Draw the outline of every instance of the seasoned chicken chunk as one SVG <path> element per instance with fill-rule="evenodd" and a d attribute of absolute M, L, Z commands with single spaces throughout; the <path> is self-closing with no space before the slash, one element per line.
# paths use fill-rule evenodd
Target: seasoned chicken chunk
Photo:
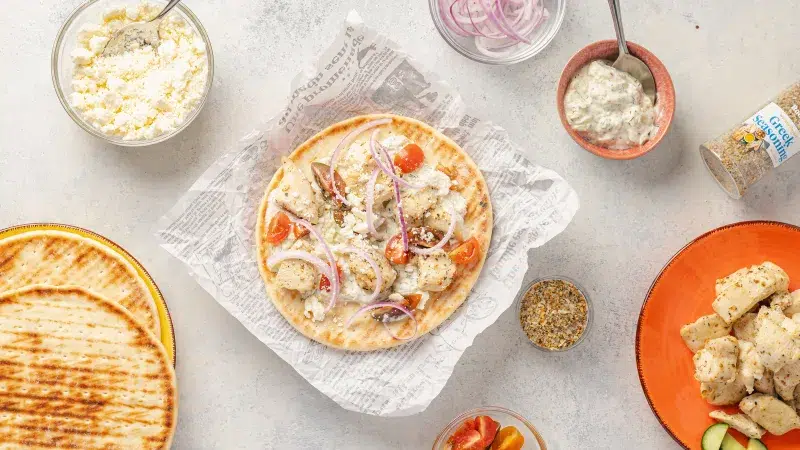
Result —
<path fill-rule="evenodd" d="M 424 214 L 436 204 L 437 198 L 435 190 L 431 187 L 426 187 L 418 190 L 404 190 L 401 194 L 402 205 L 406 220 L 409 226 L 418 226 L 422 225 Z"/>
<path fill-rule="evenodd" d="M 695 366 L 695 378 L 699 381 L 707 383 L 725 383 L 733 381 L 737 375 L 737 368 L 739 352 L 739 347 L 736 338 L 730 336 L 726 336 L 707 341 L 705 347 L 696 353 L 693 359 Z"/>
<path fill-rule="evenodd" d="M 790 305 L 782 312 L 789 317 L 792 317 L 800 312 L 800 290 L 797 290 L 791 293 L 792 297 L 792 301 Z"/>
<path fill-rule="evenodd" d="M 694 322 L 683 326 L 680 331 L 681 336 L 686 344 L 692 352 L 696 352 L 702 348 L 706 341 L 725 336 L 730 334 L 731 328 L 719 315 L 715 314 L 705 316 L 701 317 Z"/>
<path fill-rule="evenodd" d="M 731 415 L 721 410 L 710 412 L 709 416 L 718 421 L 726 424 L 750 438 L 759 439 L 767 432 L 759 425 L 747 416 L 743 414 L 737 414 Z"/>
<path fill-rule="evenodd" d="M 761 379 L 756 379 L 754 386 L 756 392 L 758 392 L 770 395 L 776 395 L 774 384 L 774 376 L 773 372 L 765 368 L 764 373 Z"/>
<path fill-rule="evenodd" d="M 766 262 L 761 265 L 750 267 L 745 274 L 735 276 L 726 284 L 724 288 L 712 303 L 713 308 L 727 323 L 732 324 L 760 302 L 782 288 L 786 289 L 783 280 L 785 273 L 778 267 L 773 264 Z"/>
<path fill-rule="evenodd" d="M 303 294 L 310 292 L 316 289 L 318 285 L 319 277 L 317 269 L 311 264 L 301 260 L 293 260 L 292 259 L 281 262 L 276 275 L 276 283 L 280 286 L 286 289 L 295 290 Z M 310 251 L 313 247 L 304 240 L 298 240 L 291 247 L 292 250 Z"/>
<path fill-rule="evenodd" d="M 271 199 L 281 207 L 302 218 L 313 224 L 317 223 L 320 215 L 319 208 L 321 204 L 321 199 L 316 191 L 314 191 L 310 182 L 295 164 L 288 160 L 283 163 L 283 176 L 276 189 L 274 189 L 270 195 Z"/>
<path fill-rule="evenodd" d="M 787 291 L 789 288 L 790 280 L 788 275 L 781 267 L 774 263 L 769 261 L 765 261 L 762 266 L 769 270 L 775 276 L 776 282 L 776 286 L 775 292 L 782 291 Z"/>
<path fill-rule="evenodd" d="M 800 417 L 793 408 L 775 397 L 763 394 L 752 394 L 742 400 L 739 404 L 741 410 L 754 421 L 771 433 L 775 435 L 780 436 L 794 429 L 800 428 Z"/>
<path fill-rule="evenodd" d="M 753 342 L 764 366 L 774 372 L 778 371 L 785 365 L 800 359 L 800 348 L 792 333 L 790 324 L 798 324 L 787 318 L 780 312 L 767 307 L 761 307 L 756 320 L 757 326 L 757 331 Z"/>
<path fill-rule="evenodd" d="M 754 391 L 756 381 L 761 379 L 764 375 L 765 369 L 753 344 L 746 341 L 739 341 L 739 351 L 737 371 L 737 376 L 740 381 L 745 384 L 748 394 Z"/>
<path fill-rule="evenodd" d="M 751 313 L 753 312 L 744 314 L 733 326 L 734 337 L 741 341 L 747 341 L 753 343 L 757 329 L 756 324 L 757 313 Z"/>
<path fill-rule="evenodd" d="M 720 294 L 742 276 L 748 272 L 748 268 L 741 268 L 735 272 L 723 278 L 716 280 L 715 295 L 719 295 Z"/>
<path fill-rule="evenodd" d="M 456 270 L 456 266 L 444 251 L 440 251 L 429 256 L 419 256 L 414 259 L 419 270 L 418 283 L 419 290 L 427 291 L 440 292 L 445 290 L 452 283 Z"/>
<path fill-rule="evenodd" d="M 782 311 L 786 316 L 785 310 L 790 307 L 793 303 L 793 298 L 792 294 L 787 291 L 779 291 L 771 295 L 767 300 L 771 308 L 776 309 Z M 791 317 L 790 313 L 787 317 Z"/>
<path fill-rule="evenodd" d="M 374 291 L 377 279 L 373 267 L 362 257 L 355 253 L 348 253 L 346 259 L 351 272 L 354 276 L 357 283 L 361 288 L 370 293 Z M 358 246 L 370 255 L 381 271 L 382 284 L 381 291 L 384 292 L 390 289 L 397 276 L 397 273 L 386 258 L 383 253 L 366 245 Z"/>
<path fill-rule="evenodd" d="M 747 390 L 745 385 L 738 378 L 732 382 L 714 383 L 701 383 L 701 395 L 709 404 L 717 406 L 735 405 L 747 395 Z"/>
<path fill-rule="evenodd" d="M 786 365 L 774 374 L 774 380 L 775 390 L 778 395 L 787 402 L 793 402 L 795 399 L 795 389 L 800 383 L 800 361 L 796 361 Z"/>

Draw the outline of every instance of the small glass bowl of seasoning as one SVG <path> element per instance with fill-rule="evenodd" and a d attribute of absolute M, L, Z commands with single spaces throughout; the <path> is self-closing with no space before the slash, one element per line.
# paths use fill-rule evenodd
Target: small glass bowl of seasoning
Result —
<path fill-rule="evenodd" d="M 575 281 L 566 277 L 545 277 L 534 280 L 521 291 L 516 300 L 517 316 L 524 334 L 534 347 L 547 352 L 558 352 L 572 349 L 584 341 L 591 327 L 593 316 L 593 311 L 590 300 L 585 290 Z"/>

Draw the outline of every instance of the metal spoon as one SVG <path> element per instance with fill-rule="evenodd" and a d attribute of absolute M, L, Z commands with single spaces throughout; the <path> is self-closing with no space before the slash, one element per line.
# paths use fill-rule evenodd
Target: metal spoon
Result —
<path fill-rule="evenodd" d="M 645 94 L 654 102 L 656 93 L 655 85 L 655 81 L 652 73 L 646 64 L 638 58 L 630 54 L 625 38 L 622 22 L 619 0 L 608 0 L 611 11 L 615 29 L 619 47 L 619 56 L 612 65 L 615 69 L 625 72 L 629 74 L 641 82 Z"/>
<path fill-rule="evenodd" d="M 130 24 L 122 28 L 109 40 L 104 49 L 101 56 L 113 56 L 149 45 L 157 49 L 160 42 L 159 31 L 159 27 L 163 19 L 181 0 L 170 0 L 163 10 L 155 17 L 147 22 L 139 22 Z"/>

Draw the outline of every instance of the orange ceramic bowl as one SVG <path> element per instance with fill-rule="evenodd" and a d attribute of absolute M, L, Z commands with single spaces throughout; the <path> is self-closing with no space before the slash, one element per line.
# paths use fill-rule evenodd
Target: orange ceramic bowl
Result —
<path fill-rule="evenodd" d="M 574 76 L 582 67 L 591 62 L 600 59 L 615 60 L 619 53 L 616 40 L 606 40 L 593 43 L 578 51 L 568 62 L 563 70 L 559 80 L 557 94 L 557 107 L 562 124 L 574 141 L 589 152 L 608 159 L 623 160 L 634 159 L 647 153 L 656 147 L 662 140 L 668 131 L 673 119 L 675 107 L 675 92 L 671 77 L 662 62 L 653 54 L 644 48 L 632 42 L 628 42 L 629 51 L 644 62 L 650 69 L 654 76 L 656 87 L 656 104 L 659 109 L 659 115 L 657 122 L 659 129 L 655 137 L 641 145 L 622 150 L 613 150 L 590 143 L 576 132 L 567 122 L 563 101 L 569 84 Z"/>
<path fill-rule="evenodd" d="M 691 242 L 672 258 L 653 283 L 641 310 L 636 337 L 636 359 L 641 383 L 646 397 L 655 415 L 669 434 L 686 449 L 699 449 L 702 435 L 706 428 L 715 422 L 707 416 L 712 411 L 723 408 L 730 413 L 737 412 L 737 407 L 714 407 L 701 398 L 699 383 L 693 378 L 694 368 L 691 351 L 687 348 L 679 334 L 680 327 L 714 311 L 710 305 L 715 297 L 715 281 L 741 268 L 769 260 L 784 268 L 790 276 L 792 290 L 800 288 L 800 227 L 777 222 L 758 221 L 738 223 L 719 228 L 703 235 Z M 765 435 L 763 441 L 770 450 L 800 449 L 800 429 L 781 436 Z M 731 430 L 740 442 L 747 442 L 743 436 Z"/>

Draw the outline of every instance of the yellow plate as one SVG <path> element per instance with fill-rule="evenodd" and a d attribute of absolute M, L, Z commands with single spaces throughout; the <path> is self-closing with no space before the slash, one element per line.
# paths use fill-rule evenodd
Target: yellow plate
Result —
<path fill-rule="evenodd" d="M 152 278 L 140 263 L 127 251 L 112 241 L 91 231 L 74 226 L 50 223 L 36 223 L 14 226 L 0 231 L 0 239 L 2 239 L 31 231 L 58 231 L 70 233 L 93 240 L 103 245 L 118 254 L 135 267 L 138 274 L 145 282 L 156 304 L 160 323 L 161 333 L 160 339 L 172 362 L 174 367 L 176 363 L 176 348 L 173 324 L 167 305 L 160 291 Z"/>

